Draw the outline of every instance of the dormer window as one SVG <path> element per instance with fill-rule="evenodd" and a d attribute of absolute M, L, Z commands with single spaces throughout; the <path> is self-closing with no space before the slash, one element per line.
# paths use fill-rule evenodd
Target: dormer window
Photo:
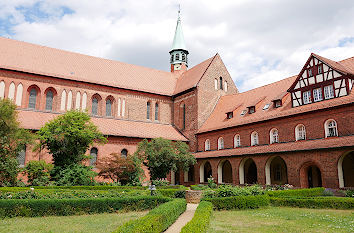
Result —
<path fill-rule="evenodd" d="M 252 106 L 248 107 L 248 110 L 249 114 L 255 113 L 255 106 Z"/>
<path fill-rule="evenodd" d="M 243 116 L 246 114 L 247 110 L 243 110 L 240 115 Z"/>
<path fill-rule="evenodd" d="M 280 100 L 274 100 L 274 107 L 277 108 L 282 106 L 282 101 Z"/>
<path fill-rule="evenodd" d="M 229 112 L 225 114 L 227 114 L 227 119 L 229 119 L 233 118 L 233 112 Z"/>
<path fill-rule="evenodd" d="M 312 68 L 308 69 L 308 77 L 312 77 L 313 75 Z"/>
<path fill-rule="evenodd" d="M 270 104 L 266 104 L 263 108 L 263 110 L 265 110 L 269 109 Z"/>

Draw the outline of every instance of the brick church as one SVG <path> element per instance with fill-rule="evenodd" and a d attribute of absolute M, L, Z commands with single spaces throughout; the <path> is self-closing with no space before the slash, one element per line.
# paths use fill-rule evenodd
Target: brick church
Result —
<path fill-rule="evenodd" d="M 218 53 L 212 57 L 191 68 L 188 67 L 188 51 L 185 45 L 180 18 L 178 19 L 170 55 L 171 70 L 168 72 L 80 54 L 14 40 L 0 37 L 0 98 L 8 98 L 15 102 L 22 127 L 35 131 L 41 128 L 45 123 L 71 109 L 86 110 L 92 117 L 92 121 L 108 139 L 108 144 L 98 145 L 86 152 L 93 157 L 88 163 L 94 165 L 96 161 L 113 153 L 119 153 L 124 157 L 135 152 L 138 142 L 145 138 L 149 139 L 159 137 L 187 142 L 191 150 L 197 159 L 197 163 L 186 172 L 173 172 L 167 175 L 173 184 L 179 183 L 187 185 L 206 182 L 211 175 L 219 183 L 231 183 L 237 185 L 258 183 L 264 185 L 290 184 L 296 187 L 313 187 L 322 186 L 332 188 L 354 187 L 354 138 L 353 111 L 354 57 L 339 61 L 334 61 L 312 53 L 299 73 L 300 74 L 240 94 Z M 28 147 L 17 156 L 22 166 L 31 160 L 40 160 L 51 161 L 51 156 L 46 152 L 35 153 Z"/>

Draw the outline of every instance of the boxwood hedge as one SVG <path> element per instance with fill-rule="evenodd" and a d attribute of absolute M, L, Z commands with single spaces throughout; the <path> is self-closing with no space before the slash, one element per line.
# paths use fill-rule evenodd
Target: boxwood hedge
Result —
<path fill-rule="evenodd" d="M 267 195 L 257 195 L 255 196 L 239 196 L 231 197 L 209 198 L 203 198 L 202 200 L 208 201 L 212 203 L 215 209 L 220 210 L 241 209 L 253 209 L 258 208 L 264 206 L 268 206 L 270 202 L 269 200 L 269 196 Z"/>
<path fill-rule="evenodd" d="M 354 209 L 354 200 L 353 198 L 345 197 L 309 197 L 305 198 L 293 197 L 272 197 L 271 196 L 270 201 L 273 206 L 287 206 L 305 208 L 322 208 L 345 209 Z"/>
<path fill-rule="evenodd" d="M 280 190 L 272 191 L 268 191 L 267 194 L 271 197 L 291 197 L 289 196 L 305 197 L 322 196 L 324 193 L 325 188 L 321 187 L 317 187 L 319 188 L 298 189 Z"/>
<path fill-rule="evenodd" d="M 114 232 L 119 233 L 136 233 L 155 232 L 157 233 L 165 231 L 169 226 L 173 224 L 176 220 L 186 209 L 186 200 L 182 199 L 174 199 L 174 200 L 161 205 L 156 208 L 152 210 L 145 216 L 135 220 L 132 220 L 121 226 L 117 228 Z"/>
<path fill-rule="evenodd" d="M 0 200 L 0 217 L 11 217 L 22 216 L 31 217 L 55 215 L 60 216 L 80 214 L 88 214 L 108 212 L 114 212 L 119 210 L 132 211 L 151 209 L 161 204 L 171 200 L 170 198 L 155 196 L 140 196 L 136 197 L 116 198 L 97 198 L 75 199 L 43 199 L 39 200 L 33 199 L 11 200 Z"/>
<path fill-rule="evenodd" d="M 206 232 L 209 226 L 210 221 L 210 217 L 213 209 L 213 205 L 211 202 L 205 201 L 201 201 L 197 208 L 195 213 L 194 216 L 190 222 L 189 222 L 182 228 L 181 233 L 194 233 L 198 232 L 203 233 L 201 232 Z"/>

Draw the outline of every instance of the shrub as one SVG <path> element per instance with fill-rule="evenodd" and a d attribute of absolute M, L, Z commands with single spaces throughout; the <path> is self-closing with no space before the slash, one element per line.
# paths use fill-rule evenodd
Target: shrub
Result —
<path fill-rule="evenodd" d="M 181 198 L 185 198 L 185 189 L 158 189 L 156 193 L 166 197 L 175 198 L 173 197 Z"/>
<path fill-rule="evenodd" d="M 50 176 L 50 172 L 53 168 L 54 164 L 47 163 L 43 160 L 39 161 L 32 160 L 27 163 L 24 169 L 25 174 L 27 174 L 28 179 L 28 183 L 33 186 L 48 185 L 49 183 Z"/>
<path fill-rule="evenodd" d="M 320 187 L 319 188 L 301 189 L 283 190 L 272 191 L 268 191 L 267 194 L 271 197 L 283 197 L 292 196 L 305 197 L 318 196 L 322 196 L 325 189 L 326 188 Z"/>
<path fill-rule="evenodd" d="M 215 192 L 210 190 L 206 190 L 203 192 L 203 196 L 208 197 L 225 197 L 240 196 L 259 195 L 263 195 L 265 192 L 260 186 L 256 185 L 251 186 L 247 187 L 240 187 L 236 186 L 236 187 L 229 185 L 220 185 L 215 191 Z"/>
<path fill-rule="evenodd" d="M 210 198 L 202 198 L 202 200 L 208 201 L 212 203 L 215 209 L 220 210 L 241 209 L 253 209 L 269 205 L 269 196 L 267 195 L 258 195 L 256 196 L 242 196 L 232 197 Z"/>
<path fill-rule="evenodd" d="M 208 181 L 208 187 L 212 189 L 216 188 L 217 186 L 217 184 L 215 182 L 213 177 L 211 177 L 207 179 Z"/>
<path fill-rule="evenodd" d="M 136 220 L 132 220 L 121 226 L 113 232 L 132 233 L 155 232 L 162 232 L 166 230 L 169 226 L 173 224 L 176 220 L 186 209 L 186 201 L 182 199 L 177 199 L 163 204 L 152 210 L 146 215 Z"/>
<path fill-rule="evenodd" d="M 354 199 L 345 197 L 310 197 L 306 198 L 290 197 L 271 197 L 270 200 L 272 205 L 277 206 L 287 206 L 303 208 L 324 208 L 345 209 L 354 209 Z"/>
<path fill-rule="evenodd" d="M 354 197 L 354 189 L 349 190 L 351 189 L 349 189 L 345 191 L 345 196 L 348 197 Z"/>
<path fill-rule="evenodd" d="M 114 212 L 120 210 L 133 211 L 144 210 L 153 208 L 162 203 L 172 200 L 164 197 L 142 196 L 140 197 L 112 198 L 98 198 L 76 199 L 55 199 L 33 200 L 29 199 L 25 200 L 0 200 L 0 217 L 11 217 L 24 216 L 28 217 L 45 216 L 55 215 L 60 216 L 79 214 L 89 214 L 109 212 Z"/>
<path fill-rule="evenodd" d="M 152 184 L 156 186 L 167 186 L 171 183 L 165 178 L 160 178 L 162 179 L 156 179 L 151 181 Z"/>
<path fill-rule="evenodd" d="M 79 164 L 71 164 L 73 165 L 69 165 L 66 169 L 61 170 L 57 176 L 55 177 L 56 181 L 56 184 L 60 186 L 65 186 L 84 185 L 94 185 L 95 181 L 94 182 L 94 177 L 98 174 L 90 169 L 92 168 Z"/>
<path fill-rule="evenodd" d="M 212 198 L 216 197 L 216 191 L 215 191 L 211 189 L 207 189 L 203 191 L 203 195 L 202 196 L 206 198 Z"/>
<path fill-rule="evenodd" d="M 174 197 L 177 198 L 185 198 L 186 194 L 186 191 L 184 190 L 178 190 L 174 193 Z"/>
<path fill-rule="evenodd" d="M 210 188 L 206 185 L 200 184 L 196 185 L 192 185 L 190 186 L 191 190 L 204 190 Z"/>
<path fill-rule="evenodd" d="M 332 190 L 333 189 L 326 188 L 323 192 L 322 196 L 323 195 L 324 196 L 334 196 L 334 194 Z"/>
<path fill-rule="evenodd" d="M 202 201 L 197 208 L 195 213 L 194 216 L 190 222 L 189 222 L 182 228 L 181 233 L 183 233 L 206 232 L 209 226 L 210 220 L 210 218 L 213 208 L 212 202 Z"/>

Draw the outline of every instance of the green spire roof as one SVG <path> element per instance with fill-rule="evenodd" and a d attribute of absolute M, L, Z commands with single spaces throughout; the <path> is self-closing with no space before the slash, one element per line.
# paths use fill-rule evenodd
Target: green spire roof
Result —
<path fill-rule="evenodd" d="M 180 11 L 178 11 L 178 18 L 175 33 L 173 42 L 172 46 L 171 51 L 176 50 L 187 50 L 185 43 L 184 37 L 182 29 L 180 15 Z"/>

